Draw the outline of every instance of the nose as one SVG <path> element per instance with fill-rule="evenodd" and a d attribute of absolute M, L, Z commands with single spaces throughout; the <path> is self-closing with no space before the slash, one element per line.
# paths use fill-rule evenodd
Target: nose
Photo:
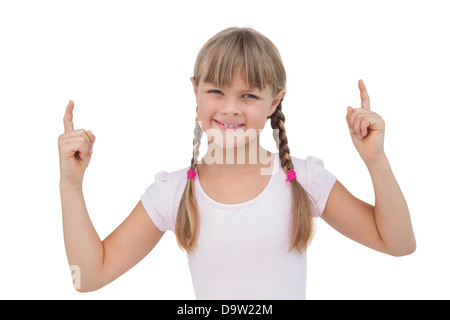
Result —
<path fill-rule="evenodd" d="M 229 116 L 237 116 L 241 115 L 242 112 L 238 103 L 239 102 L 228 100 L 226 100 L 222 106 L 221 111 L 224 115 Z"/>

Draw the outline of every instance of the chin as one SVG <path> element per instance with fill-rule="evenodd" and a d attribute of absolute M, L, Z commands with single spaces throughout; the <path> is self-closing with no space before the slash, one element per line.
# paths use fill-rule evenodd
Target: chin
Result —
<path fill-rule="evenodd" d="M 258 135 L 257 131 L 253 129 L 249 129 L 245 130 L 244 129 L 230 130 L 225 131 L 220 129 L 212 128 L 204 132 L 208 135 L 209 142 L 214 143 L 217 148 L 226 150 L 233 149 L 239 149 L 244 147 L 247 145 L 255 145 L 258 140 Z"/>

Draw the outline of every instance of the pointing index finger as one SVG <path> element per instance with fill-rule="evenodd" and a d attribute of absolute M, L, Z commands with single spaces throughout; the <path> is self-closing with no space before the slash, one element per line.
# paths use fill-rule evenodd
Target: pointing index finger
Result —
<path fill-rule="evenodd" d="M 362 109 L 369 110 L 370 112 L 370 99 L 365 85 L 362 80 L 359 80 L 358 84 L 360 92 L 361 100 L 361 105 Z"/>
<path fill-rule="evenodd" d="M 63 120 L 64 124 L 64 128 L 65 132 L 66 133 L 74 131 L 73 118 L 73 114 L 74 104 L 72 100 L 70 100 L 65 113 Z"/>

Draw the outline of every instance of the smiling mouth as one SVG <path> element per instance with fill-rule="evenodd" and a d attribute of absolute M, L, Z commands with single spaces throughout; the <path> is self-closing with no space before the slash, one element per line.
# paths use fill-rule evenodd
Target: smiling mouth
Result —
<path fill-rule="evenodd" d="M 236 129 L 240 128 L 244 126 L 244 124 L 239 124 L 225 123 L 218 121 L 214 119 L 215 122 L 220 128 L 225 129 Z"/>

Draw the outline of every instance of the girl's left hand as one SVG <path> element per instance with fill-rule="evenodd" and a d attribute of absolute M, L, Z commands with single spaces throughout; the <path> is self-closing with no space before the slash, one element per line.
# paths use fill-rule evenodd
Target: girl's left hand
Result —
<path fill-rule="evenodd" d="M 356 108 L 348 107 L 346 119 L 348 124 L 353 143 L 365 163 L 368 164 L 385 156 L 384 151 L 384 144 L 385 122 L 378 114 L 370 110 L 370 100 L 365 86 L 362 80 L 359 80 L 358 84 L 361 97 L 361 108 Z"/>

